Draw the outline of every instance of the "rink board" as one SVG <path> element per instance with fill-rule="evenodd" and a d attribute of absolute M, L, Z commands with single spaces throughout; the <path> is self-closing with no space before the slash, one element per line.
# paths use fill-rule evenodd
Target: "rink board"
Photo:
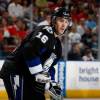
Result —
<path fill-rule="evenodd" d="M 55 66 L 56 70 L 56 76 L 55 74 L 56 81 L 59 81 L 63 90 L 63 95 L 67 98 L 100 98 L 100 62 L 88 62 L 74 61 L 76 62 L 72 61 L 64 62 L 65 61 L 61 61 Z M 0 80 L 0 100 L 7 100 L 7 96 L 2 80 Z M 0 69 L 3 63 L 3 61 L 0 61 Z"/>
<path fill-rule="evenodd" d="M 71 98 L 75 97 L 76 98 L 100 98 L 100 62 L 91 62 L 75 61 L 70 61 L 66 62 L 66 97 Z"/>
<path fill-rule="evenodd" d="M 100 98 L 100 90 L 67 90 L 66 92 L 67 96 L 65 97 L 70 98 Z"/>
<path fill-rule="evenodd" d="M 5 90 L 3 91 L 4 90 L 0 90 L 0 100 L 8 100 L 7 95 Z"/>

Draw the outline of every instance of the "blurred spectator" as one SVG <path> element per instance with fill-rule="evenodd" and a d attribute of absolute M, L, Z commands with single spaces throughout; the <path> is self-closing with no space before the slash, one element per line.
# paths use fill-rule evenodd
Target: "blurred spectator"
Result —
<path fill-rule="evenodd" d="M 73 43 L 80 43 L 81 39 L 81 37 L 80 32 L 79 34 L 76 30 L 76 25 L 73 25 L 71 28 L 69 33 L 68 36 L 69 49 L 69 51 Z"/>
<path fill-rule="evenodd" d="M 71 2 L 71 0 L 64 0 L 66 5 L 69 5 Z"/>
<path fill-rule="evenodd" d="M 77 21 L 78 21 L 83 18 L 84 19 L 86 20 L 88 17 L 88 9 L 86 7 L 85 9 L 82 3 L 80 7 L 79 5 L 79 10 L 77 14 Z"/>
<path fill-rule="evenodd" d="M 46 8 L 46 9 L 43 10 L 43 14 L 44 20 L 38 24 L 38 26 L 45 25 L 50 25 L 51 21 L 51 11 L 50 10 Z"/>
<path fill-rule="evenodd" d="M 10 33 L 8 32 L 8 28 L 13 26 L 14 24 L 13 18 L 10 16 L 6 17 L 8 16 L 4 17 L 3 16 L 3 21 L 2 22 L 4 29 L 4 37 L 10 37 Z"/>
<path fill-rule="evenodd" d="M 94 58 L 97 59 L 98 46 L 98 38 L 97 34 L 93 34 L 91 38 L 91 48 Z"/>
<path fill-rule="evenodd" d="M 70 39 L 72 43 L 79 43 L 81 39 L 81 35 L 76 31 L 76 25 L 73 25 L 71 28 L 71 29 L 68 35 L 69 41 Z"/>
<path fill-rule="evenodd" d="M 2 24 L 4 28 L 6 28 L 8 23 L 7 22 L 7 18 L 6 20 L 3 16 L 2 20 Z"/>
<path fill-rule="evenodd" d="M 94 61 L 95 60 L 92 53 L 91 49 L 87 48 L 86 48 L 83 56 L 82 57 L 83 61 Z"/>
<path fill-rule="evenodd" d="M 24 16 L 26 18 L 30 19 L 32 12 L 34 14 L 32 9 L 35 7 L 31 6 L 33 5 L 29 3 L 28 0 L 23 0 L 21 4 L 23 8 Z"/>
<path fill-rule="evenodd" d="M 72 46 L 71 50 L 68 52 L 68 60 L 78 61 L 82 61 L 81 52 L 80 44 L 78 43 L 73 43 Z"/>
<path fill-rule="evenodd" d="M 26 25 L 23 18 L 18 17 L 15 22 L 15 24 L 8 27 L 5 32 L 6 32 L 6 35 L 8 32 L 9 36 L 6 36 L 5 39 L 6 40 L 8 44 L 12 44 L 15 45 L 19 43 L 25 36 L 27 31 L 26 30 Z"/>
<path fill-rule="evenodd" d="M 7 0 L 0 0 L 0 13 L 4 12 L 5 11 L 6 11 L 8 4 Z"/>
<path fill-rule="evenodd" d="M 18 38 L 18 42 L 19 42 L 24 39 L 25 35 L 26 37 L 27 30 L 26 21 L 25 23 L 24 19 L 19 17 L 19 19 L 18 17 L 15 23 L 16 33 L 16 35 L 15 33 L 17 40 Z"/>
<path fill-rule="evenodd" d="M 72 20 L 76 23 L 81 20 L 79 19 L 83 19 L 82 18 L 86 20 L 88 17 L 88 9 L 83 7 L 83 4 L 80 5 L 82 6 L 78 5 L 72 5 L 71 8 L 71 14 Z"/>
<path fill-rule="evenodd" d="M 23 17 L 24 16 L 24 12 L 23 8 L 20 3 L 21 3 L 21 0 L 15 0 L 9 4 L 8 7 L 8 11 L 10 15 L 10 16 L 15 17 Z"/>
<path fill-rule="evenodd" d="M 81 42 L 86 46 L 84 47 L 88 47 L 91 48 L 91 44 L 92 40 L 91 41 L 92 35 L 92 30 L 90 28 L 86 28 L 85 31 L 86 32 L 82 35 Z"/>
<path fill-rule="evenodd" d="M 92 31 L 96 26 L 96 21 L 94 19 L 94 15 L 90 14 L 89 13 L 88 18 L 85 22 L 85 26 L 86 28 L 90 28 Z"/>
<path fill-rule="evenodd" d="M 85 28 L 84 24 L 85 20 L 84 18 L 81 18 L 78 23 L 76 27 L 77 28 L 77 32 L 80 33 L 81 37 L 85 32 Z"/>
<path fill-rule="evenodd" d="M 4 11 L 3 13 L 2 11 L 2 17 L 6 19 L 9 17 L 9 12 L 8 11 Z"/>

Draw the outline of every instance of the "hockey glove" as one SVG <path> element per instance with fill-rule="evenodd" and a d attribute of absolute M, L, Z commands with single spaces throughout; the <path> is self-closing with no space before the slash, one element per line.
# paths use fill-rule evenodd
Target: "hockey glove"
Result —
<path fill-rule="evenodd" d="M 49 74 L 47 73 L 40 73 L 36 75 L 35 78 L 36 82 L 42 83 L 46 83 L 50 82 L 51 78 Z"/>
<path fill-rule="evenodd" d="M 52 99 L 53 100 L 61 100 L 62 98 L 61 92 L 62 92 L 61 88 L 59 84 L 55 82 L 51 82 L 50 85 L 50 87 L 48 91 Z"/>

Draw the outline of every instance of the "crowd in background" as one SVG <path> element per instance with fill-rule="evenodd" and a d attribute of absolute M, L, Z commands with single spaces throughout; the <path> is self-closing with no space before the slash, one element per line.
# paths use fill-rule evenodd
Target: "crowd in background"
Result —
<path fill-rule="evenodd" d="M 99 0 L 0 0 L 0 57 L 1 59 L 5 57 L 16 48 L 16 47 L 25 37 L 28 34 L 36 27 L 42 25 L 49 25 L 50 23 L 51 15 L 53 11 L 56 7 L 66 6 L 66 8 L 70 9 L 71 15 L 72 21 L 71 19 L 72 25 L 67 32 L 67 40 L 65 39 L 64 35 L 61 39 L 63 48 L 66 46 L 67 46 L 67 52 L 63 50 L 64 52 L 62 55 L 62 59 L 65 55 L 66 52 L 67 54 L 67 59 L 77 61 L 77 60 L 88 61 L 93 61 L 97 59 L 98 58 L 97 53 L 98 55 L 98 21 L 99 13 L 98 15 Z M 68 44 L 63 44 L 66 43 L 64 40 L 66 40 Z"/>

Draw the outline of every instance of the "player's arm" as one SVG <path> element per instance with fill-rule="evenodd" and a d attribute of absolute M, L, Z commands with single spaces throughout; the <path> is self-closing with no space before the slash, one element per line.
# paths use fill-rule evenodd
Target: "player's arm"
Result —
<path fill-rule="evenodd" d="M 38 33 L 34 38 L 30 38 L 32 39 L 24 45 L 24 49 L 25 47 L 23 54 L 25 62 L 31 74 L 33 75 L 43 71 L 42 63 L 40 58 L 41 54 L 45 52 L 47 50 L 48 46 L 47 46 L 49 41 L 47 36 L 44 36 L 44 38 L 40 37 L 41 33 Z"/>
<path fill-rule="evenodd" d="M 43 28 L 42 29 L 42 30 L 37 32 L 35 36 L 30 39 L 30 41 L 25 44 L 24 47 L 25 48 L 23 54 L 25 60 L 25 64 L 26 63 L 31 74 L 33 75 L 35 74 L 43 71 L 43 66 L 41 61 L 41 57 L 42 53 L 43 53 L 47 50 L 53 49 L 52 48 L 53 43 L 54 45 L 52 36 L 53 32 L 51 28 L 52 27 L 45 27 Z"/>

